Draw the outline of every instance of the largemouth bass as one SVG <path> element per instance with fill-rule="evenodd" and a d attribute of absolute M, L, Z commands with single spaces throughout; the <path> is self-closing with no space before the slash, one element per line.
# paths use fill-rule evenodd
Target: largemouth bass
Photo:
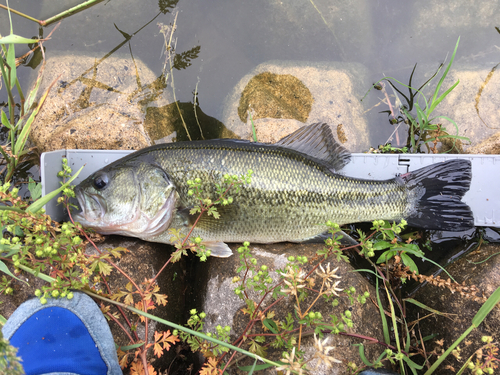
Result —
<path fill-rule="evenodd" d="M 336 173 L 349 161 L 350 154 L 334 140 L 330 127 L 325 124 L 314 124 L 302 128 L 274 144 L 265 144 L 228 139 L 160 144 L 137 151 L 99 170 L 78 185 L 75 190 L 82 212 L 76 215 L 77 221 L 101 234 L 117 234 L 134 237 L 153 242 L 171 243 L 172 235 L 168 228 L 180 230 L 185 236 L 189 233 L 197 216 L 190 215 L 189 210 L 199 203 L 194 196 L 189 195 L 188 180 L 201 179 L 202 196 L 216 201 L 217 197 L 215 185 L 222 182 L 224 174 L 241 175 L 252 169 L 251 183 L 242 185 L 239 192 L 229 191 L 234 203 L 218 207 L 219 220 L 204 214 L 192 231 L 191 238 L 201 237 L 214 256 L 229 256 L 232 252 L 225 243 L 249 241 L 254 243 L 297 242 L 321 240 L 327 231 L 325 223 L 330 220 L 341 225 L 382 219 L 394 221 L 406 220 L 409 225 L 429 229 L 460 231 L 473 227 L 473 216 L 469 206 L 460 201 L 471 184 L 471 165 L 469 161 L 458 159 L 436 164 L 384 181 L 364 180 L 346 177 Z"/>

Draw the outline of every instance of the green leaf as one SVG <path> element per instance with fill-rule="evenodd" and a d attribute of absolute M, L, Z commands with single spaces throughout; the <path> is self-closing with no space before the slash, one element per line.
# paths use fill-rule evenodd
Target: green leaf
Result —
<path fill-rule="evenodd" d="M 0 252 L 4 258 L 8 258 L 17 253 L 19 253 L 20 249 L 20 244 L 14 244 L 16 245 L 10 244 L 0 244 Z M 6 252 L 6 253 L 3 252 L 7 251 Z"/>
<path fill-rule="evenodd" d="M 2 125 L 6 127 L 7 129 L 11 130 L 12 128 L 9 122 L 8 118 L 6 114 L 2 109 L 1 112 L 1 121 Z"/>
<path fill-rule="evenodd" d="M 418 268 L 414 261 L 413 260 L 409 255 L 405 253 L 401 253 L 401 258 L 404 264 L 409 267 L 411 272 L 415 272 L 414 271 L 418 273 Z"/>
<path fill-rule="evenodd" d="M 424 365 L 419 365 L 410 359 L 409 357 L 405 356 L 404 355 L 403 359 L 408 365 L 410 368 L 420 370 L 422 369 Z"/>
<path fill-rule="evenodd" d="M 263 323 L 272 333 L 277 334 L 278 334 L 278 328 L 276 324 L 273 320 L 269 319 L 265 319 L 263 322 Z"/>
<path fill-rule="evenodd" d="M 11 91 L 14 87 L 16 83 L 17 77 L 16 71 L 15 56 L 15 48 L 14 44 L 9 44 L 9 46 L 6 55 L 6 62 L 8 67 L 10 67 L 10 87 L 8 84 L 7 86 Z"/>
<path fill-rule="evenodd" d="M 354 269 L 347 272 L 365 272 L 373 274 L 376 277 L 383 280 L 383 278 L 377 273 L 372 270 L 368 269 Z"/>
<path fill-rule="evenodd" d="M 36 212 L 38 211 L 46 204 L 52 199 L 58 195 L 62 190 L 69 186 L 72 181 L 77 177 L 83 168 L 83 165 L 70 179 L 59 188 L 51 192 L 33 203 L 25 210 L 31 212 Z"/>
<path fill-rule="evenodd" d="M 364 346 L 363 344 L 359 344 L 359 354 L 361 359 L 366 366 L 373 366 L 373 365 L 366 357 L 364 351 Z"/>
<path fill-rule="evenodd" d="M 411 303 L 419 307 L 435 314 L 444 316 L 453 315 L 457 315 L 455 314 L 443 313 L 437 310 L 433 309 L 418 301 L 414 299 L 410 298 L 407 298 L 403 301 Z"/>
<path fill-rule="evenodd" d="M 28 190 L 30 191 L 31 197 L 34 201 L 40 198 L 41 197 L 42 189 L 42 184 L 40 183 L 36 183 L 30 176 L 28 184 Z"/>
<path fill-rule="evenodd" d="M 452 281 L 456 282 L 456 281 L 451 275 L 448 271 L 439 264 L 428 258 L 422 255 L 422 251 L 420 250 L 417 252 L 410 249 L 409 249 L 404 250 L 408 253 L 415 255 L 415 256 L 423 258 L 424 260 L 429 262 L 435 265 L 445 272 Z"/>
<path fill-rule="evenodd" d="M 138 348 L 144 345 L 144 342 L 140 342 L 142 343 L 137 343 L 132 345 L 124 346 L 120 347 L 121 350 L 125 352 L 126 351 Z"/>
<path fill-rule="evenodd" d="M 24 213 L 25 211 L 16 207 L 8 206 L 0 206 L 0 210 L 13 211 L 20 213 Z"/>
<path fill-rule="evenodd" d="M 258 371 L 266 369 L 273 366 L 272 364 L 267 364 L 255 365 L 255 362 L 254 365 L 250 366 L 238 366 L 239 369 L 243 371 L 250 371 L 253 367 L 254 369 L 254 371 Z M 280 361 L 277 361 L 277 363 L 281 365 L 285 365 L 285 363 Z"/>
<path fill-rule="evenodd" d="M 257 359 L 256 358 L 252 366 L 248 375 L 252 375 L 255 369 L 257 363 Z"/>
<path fill-rule="evenodd" d="M 458 47 L 460 39 L 460 37 L 459 37 L 456 44 L 455 48 L 449 63 L 438 84 L 436 88 L 432 99 L 432 103 L 430 109 L 428 113 L 429 114 L 434 110 L 437 104 L 442 101 L 443 98 L 447 95 L 448 91 L 446 92 L 441 96 L 437 99 L 437 96 L 439 92 L 440 88 L 450 69 L 455 57 Z M 456 82 L 453 87 L 455 87 L 458 83 L 459 82 Z"/>
<path fill-rule="evenodd" d="M 11 272 L 3 261 L 0 261 L 0 271 L 1 271 L 5 273 L 13 278 L 14 278 L 19 281 L 23 282 L 28 285 L 29 285 L 28 283 L 20 279 L 13 274 Z"/>
<path fill-rule="evenodd" d="M 258 344 L 254 341 L 252 341 L 252 343 L 250 345 L 249 350 L 251 353 L 255 353 L 257 355 L 261 357 L 266 357 L 266 349 L 262 346 Z"/>
<path fill-rule="evenodd" d="M 34 102 L 39 89 L 41 83 L 43 79 L 43 72 L 45 65 L 42 65 L 35 84 L 32 89 L 29 93 L 28 96 L 25 101 L 24 105 L 24 109 L 25 113 L 29 112 Z"/>
<path fill-rule="evenodd" d="M 384 342 L 388 345 L 390 345 L 390 335 L 386 316 L 383 307 L 382 302 L 380 297 L 378 283 L 379 285 L 378 277 L 376 280 L 376 290 L 377 300 L 379 311 L 381 318 L 382 325 L 384 338 Z"/>
<path fill-rule="evenodd" d="M 15 44 L 25 44 L 38 43 L 40 39 L 30 39 L 13 34 L 11 34 L 0 38 L 0 45 Z"/>
<path fill-rule="evenodd" d="M 390 249 L 392 250 L 388 250 L 381 254 L 377 260 L 377 264 L 381 263 L 386 262 L 390 259 L 396 254 L 398 253 L 396 252 L 398 251 Z"/>
<path fill-rule="evenodd" d="M 386 241 L 377 241 L 373 246 L 373 250 L 382 250 L 391 247 L 391 243 Z"/>

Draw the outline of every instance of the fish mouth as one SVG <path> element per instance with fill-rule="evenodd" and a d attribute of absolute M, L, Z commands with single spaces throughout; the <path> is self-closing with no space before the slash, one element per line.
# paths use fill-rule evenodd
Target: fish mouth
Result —
<path fill-rule="evenodd" d="M 74 215 L 75 220 L 79 222 L 85 226 L 94 226 L 101 222 L 105 214 L 106 210 L 106 204 L 100 196 L 86 193 L 80 189 L 78 187 L 75 191 L 79 206 L 81 211 Z"/>

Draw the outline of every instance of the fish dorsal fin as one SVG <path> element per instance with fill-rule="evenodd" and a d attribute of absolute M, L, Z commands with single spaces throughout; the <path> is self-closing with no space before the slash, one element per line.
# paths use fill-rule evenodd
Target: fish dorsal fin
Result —
<path fill-rule="evenodd" d="M 341 170 L 350 160 L 350 155 L 349 151 L 339 144 L 334 138 L 330 126 L 324 123 L 315 123 L 301 128 L 278 141 L 275 145 L 286 147 L 305 154 L 325 162 L 329 167 L 335 171 Z"/>

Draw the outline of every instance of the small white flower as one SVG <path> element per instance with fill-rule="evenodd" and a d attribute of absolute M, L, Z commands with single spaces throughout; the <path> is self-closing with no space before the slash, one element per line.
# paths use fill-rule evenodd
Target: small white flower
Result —
<path fill-rule="evenodd" d="M 315 369 L 317 369 L 322 362 L 329 368 L 333 368 L 333 363 L 342 363 L 341 361 L 336 359 L 333 357 L 328 355 L 330 351 L 335 348 L 332 346 L 326 346 L 330 338 L 329 336 L 322 341 L 320 341 L 316 336 L 314 333 L 314 347 L 316 351 L 313 357 L 318 360 Z"/>
<path fill-rule="evenodd" d="M 290 375 L 292 372 L 297 373 L 300 375 L 304 374 L 304 370 L 299 362 L 295 362 L 294 360 L 295 354 L 295 346 L 292 350 L 291 354 L 285 353 L 284 354 L 284 358 L 281 359 L 282 362 L 286 363 L 286 364 L 277 368 L 276 367 L 276 371 L 281 371 L 286 370 L 286 375 Z"/>

